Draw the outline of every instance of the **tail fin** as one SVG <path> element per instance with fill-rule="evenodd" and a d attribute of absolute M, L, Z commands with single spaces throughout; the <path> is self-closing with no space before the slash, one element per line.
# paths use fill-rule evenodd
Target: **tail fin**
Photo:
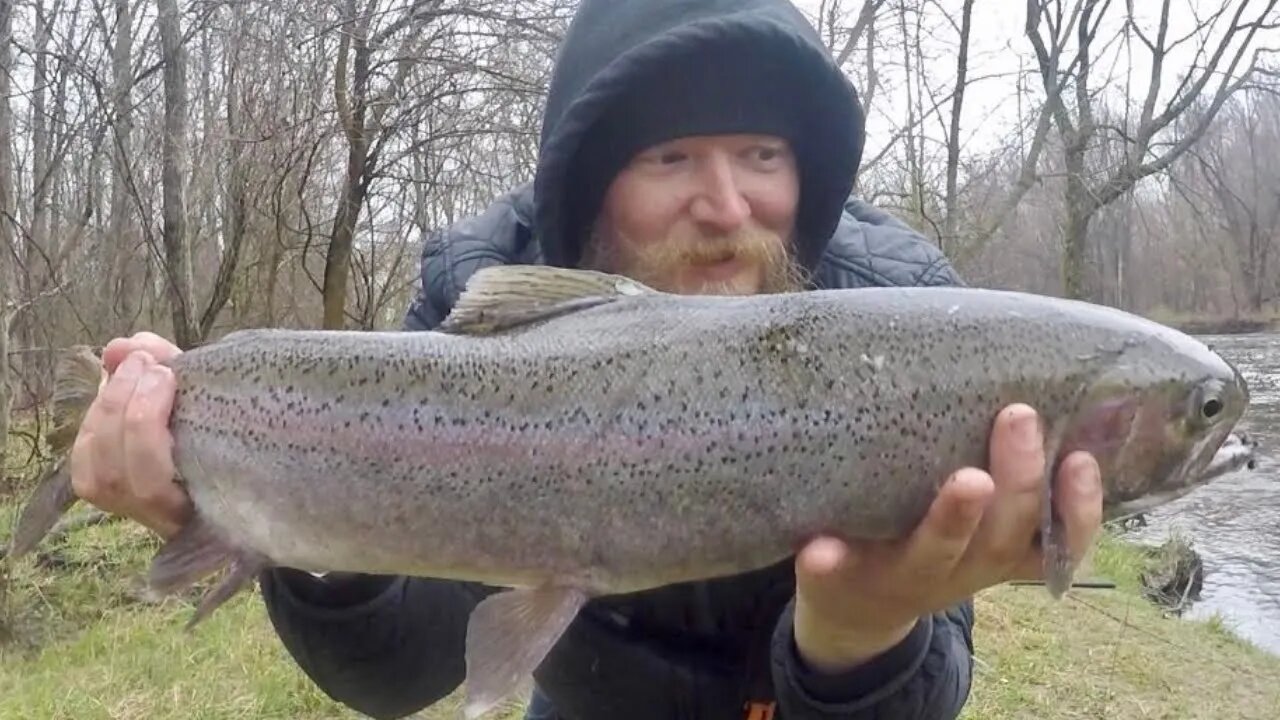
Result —
<path fill-rule="evenodd" d="M 39 482 L 22 511 L 14 531 L 8 555 L 15 559 L 32 551 L 57 522 L 77 501 L 72 485 L 69 464 L 69 454 L 86 413 L 98 393 L 103 377 L 103 366 L 88 346 L 76 346 L 60 354 L 55 370 L 55 381 L 53 395 L 53 428 L 46 437 L 57 459 Z"/>

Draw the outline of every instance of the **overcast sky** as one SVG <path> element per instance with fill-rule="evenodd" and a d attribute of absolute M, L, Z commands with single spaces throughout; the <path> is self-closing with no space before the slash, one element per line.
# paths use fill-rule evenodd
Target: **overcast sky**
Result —
<path fill-rule="evenodd" d="M 981 77 L 966 92 L 962 126 L 966 133 L 966 149 L 975 150 L 1007 138 L 1016 125 L 1018 105 L 1015 101 L 1017 74 L 1035 72 L 1035 55 L 1025 35 L 1026 3 L 1022 0 L 976 0 L 973 12 L 969 72 L 971 78 Z M 1113 0 L 1098 41 L 1107 44 L 1107 53 L 1095 61 L 1096 75 L 1115 78 L 1114 98 L 1121 98 L 1127 72 L 1138 104 L 1145 94 L 1151 71 L 1151 53 L 1136 39 L 1128 45 L 1115 39 L 1126 15 L 1126 2 Z M 940 97 L 954 86 L 960 0 L 939 0 L 929 4 L 920 24 L 929 38 L 924 45 L 930 85 Z M 872 116 L 868 119 L 869 153 L 875 153 L 905 120 L 906 93 L 903 83 L 901 50 L 890 50 L 878 64 L 883 81 L 873 101 Z M 1241 0 L 1172 0 L 1169 37 L 1183 37 L 1196 27 L 1198 17 L 1206 17 L 1228 2 L 1233 11 Z M 1167 99 L 1181 72 L 1185 72 L 1199 43 L 1189 41 L 1170 55 L 1165 64 L 1162 98 Z M 880 42 L 895 46 L 901 34 L 895 0 L 889 0 L 881 11 L 877 30 Z M 1157 0 L 1134 0 L 1139 28 L 1155 39 L 1161 5 Z M 1280 29 L 1259 32 L 1257 45 L 1280 49 Z M 925 132 L 939 138 L 951 110 L 944 106 L 941 119 L 933 118 Z M 856 53 L 845 68 L 856 77 L 861 75 L 864 53 Z M 810 15 L 816 14 L 822 4 L 821 0 L 792 0 Z M 1265 4 L 1264 0 L 1243 0 L 1249 3 L 1244 19 L 1256 18 Z M 862 0 L 842 0 L 851 26 Z M 1216 41 L 1231 12 L 1219 22 L 1210 39 Z M 908 31 L 914 33 L 915 18 L 908 16 Z M 1029 76 L 1033 91 L 1039 88 L 1037 77 Z M 942 12 L 950 13 L 958 27 L 953 27 Z M 1034 104 L 1023 109 L 1028 113 L 1038 108 Z M 1274 19 L 1280 22 L 1280 9 Z"/>

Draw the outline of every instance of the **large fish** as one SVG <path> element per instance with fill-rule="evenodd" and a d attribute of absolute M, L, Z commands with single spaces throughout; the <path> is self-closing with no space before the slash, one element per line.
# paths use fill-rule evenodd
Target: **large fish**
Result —
<path fill-rule="evenodd" d="M 734 297 L 663 294 L 620 276 L 554 268 L 502 267 L 478 271 L 438 332 L 239 331 L 172 360 L 178 391 L 171 419 L 176 469 L 194 504 L 195 518 L 155 556 L 149 580 L 159 591 L 175 592 L 219 570 L 230 570 L 205 596 L 191 622 L 197 622 L 271 566 L 454 578 L 510 588 L 481 601 L 468 622 L 465 715 L 475 718 L 519 690 L 582 606 L 593 597 L 748 571 L 785 559 L 812 537 L 898 538 L 917 526 L 947 475 L 964 466 L 986 467 L 989 430 L 998 411 L 1012 402 L 1028 402 L 1042 415 L 1050 459 L 1089 449 L 1100 462 L 1109 509 L 1194 488 L 1248 403 L 1247 386 L 1235 369 L 1203 344 L 1169 328 L 1110 308 L 1020 293 L 958 288 L 880 288 Z M 98 387 L 102 365 L 89 353 L 67 359 L 57 394 L 64 446 Z M 28 550 L 71 500 L 64 472 L 38 490 L 20 527 L 17 554 Z M 1046 496 L 1042 533 L 1049 590 L 1058 597 L 1073 577 L 1060 524 Z"/>

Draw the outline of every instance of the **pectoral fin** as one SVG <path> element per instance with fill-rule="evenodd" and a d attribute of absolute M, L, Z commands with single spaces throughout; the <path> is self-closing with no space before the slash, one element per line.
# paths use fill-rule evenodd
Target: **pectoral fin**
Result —
<path fill-rule="evenodd" d="M 504 702 L 516 696 L 529 685 L 534 671 L 588 600 L 587 593 L 576 588 L 559 586 L 545 586 L 537 588 L 510 590 L 489 596 L 477 606 L 470 617 L 466 643 L 466 701 L 462 712 L 466 720 L 475 720 Z"/>
<path fill-rule="evenodd" d="M 165 543 L 152 562 L 149 575 L 149 585 L 152 591 L 162 594 L 176 593 L 223 569 L 229 570 L 224 577 L 203 595 L 196 611 L 185 627 L 189 630 L 206 618 L 226 601 L 251 584 L 261 570 L 269 565 L 269 560 L 257 553 L 239 548 L 223 539 L 214 527 L 196 513 L 178 534 Z"/>
<path fill-rule="evenodd" d="M 1069 548 L 1061 520 L 1050 506 L 1042 520 L 1041 532 L 1043 540 L 1044 570 L 1047 591 L 1056 599 L 1060 599 L 1073 582 L 1075 567 L 1070 555 Z M 1048 492 L 1051 501 L 1052 490 Z"/>

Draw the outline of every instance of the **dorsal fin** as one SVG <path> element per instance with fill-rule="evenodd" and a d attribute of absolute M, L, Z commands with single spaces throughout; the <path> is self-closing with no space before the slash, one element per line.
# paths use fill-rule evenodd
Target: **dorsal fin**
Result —
<path fill-rule="evenodd" d="M 474 273 L 449 314 L 439 326 L 439 331 L 457 334 L 488 334 L 537 322 L 625 297 L 658 292 L 624 276 L 595 271 L 531 265 L 500 265 L 483 268 Z"/>

